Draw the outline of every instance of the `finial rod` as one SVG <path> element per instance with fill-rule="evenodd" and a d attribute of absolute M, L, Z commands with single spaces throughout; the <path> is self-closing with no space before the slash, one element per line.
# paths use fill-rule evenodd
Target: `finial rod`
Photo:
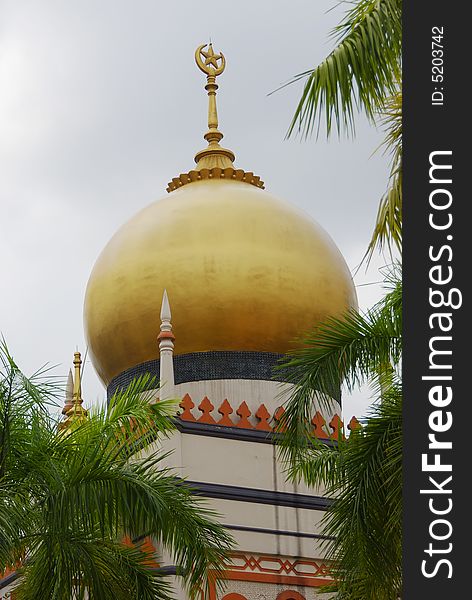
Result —
<path fill-rule="evenodd" d="M 215 53 L 210 39 L 210 44 L 202 44 L 195 50 L 195 60 L 198 67 L 206 76 L 207 81 L 205 88 L 208 94 L 208 129 L 203 138 L 209 143 L 207 147 L 197 152 L 194 158 L 196 164 L 195 168 L 186 173 L 181 173 L 178 177 L 174 177 L 167 187 L 168 193 L 176 190 L 182 186 L 203 179 L 226 179 L 243 181 L 264 189 L 264 183 L 253 172 L 246 172 L 241 169 L 236 169 L 234 165 L 235 155 L 232 150 L 219 146 L 223 135 L 218 129 L 218 117 L 216 99 L 216 92 L 218 88 L 216 81 L 217 76 L 221 75 L 225 69 L 226 61 L 222 53 Z"/>
<path fill-rule="evenodd" d="M 73 422 L 81 422 L 87 418 L 88 412 L 82 406 L 83 402 L 81 388 L 81 369 L 82 361 L 80 352 L 76 351 L 74 354 L 74 358 L 73 362 L 74 366 L 74 376 L 72 376 L 72 372 L 70 370 L 66 389 L 66 401 L 62 412 L 64 415 L 64 420 L 60 423 L 59 428 L 61 430 L 68 430 Z"/>
<path fill-rule="evenodd" d="M 205 87 L 207 91 L 209 100 L 208 107 L 208 131 L 204 134 L 204 138 L 208 143 L 208 147 L 196 154 L 195 159 L 197 165 L 197 169 L 206 168 L 210 168 L 217 166 L 224 169 L 233 167 L 234 153 L 230 150 L 222 148 L 219 143 L 224 136 L 218 129 L 218 119 L 216 99 L 216 92 L 218 88 L 216 81 L 217 76 L 221 75 L 225 69 L 226 63 L 225 56 L 221 53 L 215 53 L 211 43 L 201 45 L 196 49 L 195 56 L 196 63 L 199 68 L 207 77 L 207 83 Z"/>
<path fill-rule="evenodd" d="M 74 362 L 73 360 L 74 368 L 74 378 L 73 399 L 76 402 L 81 400 L 81 367 L 82 363 L 81 356 L 80 352 L 76 351 L 74 354 Z"/>
<path fill-rule="evenodd" d="M 225 56 L 221 53 L 216 54 L 213 49 L 211 41 L 206 51 L 203 49 L 207 47 L 207 44 L 200 45 L 197 49 L 195 55 L 196 62 L 199 69 L 207 75 L 207 84 L 204 88 L 207 90 L 209 99 L 208 114 L 208 126 L 209 130 L 204 137 L 209 142 L 214 141 L 218 142 L 223 138 L 223 134 L 218 131 L 218 120 L 216 100 L 216 92 L 218 88 L 216 81 L 216 77 L 223 73 L 226 65 Z"/>

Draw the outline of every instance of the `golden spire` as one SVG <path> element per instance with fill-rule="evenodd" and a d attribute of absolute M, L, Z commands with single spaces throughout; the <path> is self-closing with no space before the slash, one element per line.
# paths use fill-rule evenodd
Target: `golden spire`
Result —
<path fill-rule="evenodd" d="M 66 401 L 62 412 L 65 416 L 64 420 L 60 423 L 59 428 L 60 430 L 67 429 L 74 423 L 84 421 L 87 417 L 87 411 L 82 407 L 83 401 L 81 394 L 81 368 L 82 362 L 80 352 L 76 351 L 74 354 L 74 377 L 70 370 L 66 390 Z"/>
<path fill-rule="evenodd" d="M 74 354 L 74 362 L 73 360 L 74 368 L 74 375 L 73 398 L 74 404 L 82 404 L 81 391 L 81 367 L 82 363 L 81 356 L 80 352 L 76 351 Z"/>
<path fill-rule="evenodd" d="M 197 164 L 197 169 L 217 167 L 224 168 L 233 167 L 233 163 L 235 156 L 232 151 L 222 148 L 219 144 L 224 135 L 218 130 L 218 121 L 216 99 L 216 92 L 219 86 L 216 82 L 216 77 L 222 74 L 226 65 L 225 56 L 221 53 L 216 54 L 213 49 L 211 42 L 207 51 L 203 49 L 207 47 L 207 44 L 200 45 L 196 50 L 195 55 L 195 60 L 198 67 L 207 77 L 207 83 L 205 87 L 207 91 L 209 100 L 208 107 L 208 130 L 204 137 L 208 144 L 207 148 L 198 152 L 195 157 L 195 161 Z"/>
<path fill-rule="evenodd" d="M 196 153 L 195 158 L 196 165 L 195 169 L 172 179 L 167 188 L 168 193 L 188 183 L 203 179 L 234 179 L 246 182 L 261 188 L 265 188 L 263 182 L 251 172 L 246 172 L 241 169 L 235 169 L 233 163 L 235 156 L 231 150 L 221 147 L 219 143 L 224 135 L 218 130 L 218 118 L 216 100 L 216 92 L 219 86 L 216 82 L 216 78 L 223 73 L 226 65 L 226 60 L 223 53 L 215 53 L 211 43 L 203 44 L 196 49 L 195 60 L 198 67 L 206 76 L 207 81 L 205 88 L 208 94 L 208 130 L 203 136 L 208 143 L 208 147 Z"/>

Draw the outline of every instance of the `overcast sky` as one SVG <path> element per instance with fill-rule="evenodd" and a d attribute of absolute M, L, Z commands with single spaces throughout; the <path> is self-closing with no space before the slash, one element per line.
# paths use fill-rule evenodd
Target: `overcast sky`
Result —
<path fill-rule="evenodd" d="M 318 64 L 333 46 L 328 34 L 341 17 L 343 6 L 329 12 L 337 0 L 242 0 L 213 2 L 142 0 L 0 0 L 0 241 L 1 263 L 0 328 L 17 362 L 27 374 L 46 362 L 59 365 L 55 373 L 66 375 L 76 347 L 85 352 L 82 318 L 83 295 L 94 261 L 117 228 L 141 208 L 164 195 L 169 179 L 192 168 L 194 153 L 205 145 L 207 100 L 203 75 L 194 64 L 194 49 L 211 37 L 215 50 L 225 53 L 228 68 L 219 79 L 218 107 L 221 131 L 225 134 L 223 145 L 236 152 L 236 166 L 258 173 L 271 192 L 292 202 L 313 216 L 332 236 L 353 271 L 358 265 L 368 244 L 380 197 L 386 187 L 388 162 L 380 152 L 373 154 L 383 136 L 364 120 L 359 120 L 356 139 L 283 140 L 303 86 L 298 83 L 268 97 L 268 93 L 298 73 Z M 382 279 L 377 268 L 385 262 L 381 256 L 355 276 L 360 305 L 366 308 L 381 296 L 380 285 L 367 285 Z M 89 363 L 84 372 L 83 395 L 88 405 L 106 395 Z M 367 390 L 343 399 L 346 416 L 363 415 L 370 399 Z"/>

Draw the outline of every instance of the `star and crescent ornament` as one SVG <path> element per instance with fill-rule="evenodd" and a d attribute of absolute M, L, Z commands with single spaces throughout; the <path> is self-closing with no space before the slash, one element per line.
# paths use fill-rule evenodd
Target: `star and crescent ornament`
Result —
<path fill-rule="evenodd" d="M 219 75 L 224 71 L 226 63 L 224 55 L 221 53 L 215 53 L 211 43 L 201 45 L 196 49 L 195 56 L 196 63 L 200 70 L 209 76 L 213 76 L 214 77 Z M 208 46 L 207 50 L 204 49 Z"/>

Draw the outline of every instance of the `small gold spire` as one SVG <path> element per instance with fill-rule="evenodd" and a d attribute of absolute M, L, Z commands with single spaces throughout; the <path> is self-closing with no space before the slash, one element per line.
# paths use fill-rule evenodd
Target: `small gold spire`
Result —
<path fill-rule="evenodd" d="M 83 408 L 83 401 L 81 393 L 81 368 L 82 362 L 80 352 L 76 351 L 74 354 L 74 377 L 70 370 L 66 390 L 66 401 L 62 412 L 65 416 L 64 420 L 60 423 L 59 428 L 60 430 L 69 429 L 72 424 L 76 422 L 83 422 L 87 417 L 88 411 Z"/>
<path fill-rule="evenodd" d="M 221 147 L 219 143 L 224 135 L 218 130 L 218 118 L 216 100 L 216 92 L 219 86 L 216 82 L 216 78 L 223 73 L 226 65 L 226 60 L 223 53 L 215 53 L 211 42 L 207 44 L 202 44 L 195 50 L 195 61 L 200 70 L 207 75 L 205 88 L 208 94 L 208 130 L 203 136 L 208 143 L 208 147 L 196 153 L 195 157 L 196 167 L 187 173 L 182 173 L 168 184 L 167 191 L 171 192 L 186 184 L 203 179 L 232 179 L 245 182 L 264 189 L 264 183 L 254 173 L 235 168 L 233 162 L 236 156 L 231 150 Z"/>
<path fill-rule="evenodd" d="M 80 352 L 76 351 L 74 354 L 74 362 L 73 360 L 74 368 L 74 379 L 73 396 L 74 404 L 78 403 L 78 402 L 82 403 L 81 392 L 81 367 L 82 363 L 81 356 Z"/>

